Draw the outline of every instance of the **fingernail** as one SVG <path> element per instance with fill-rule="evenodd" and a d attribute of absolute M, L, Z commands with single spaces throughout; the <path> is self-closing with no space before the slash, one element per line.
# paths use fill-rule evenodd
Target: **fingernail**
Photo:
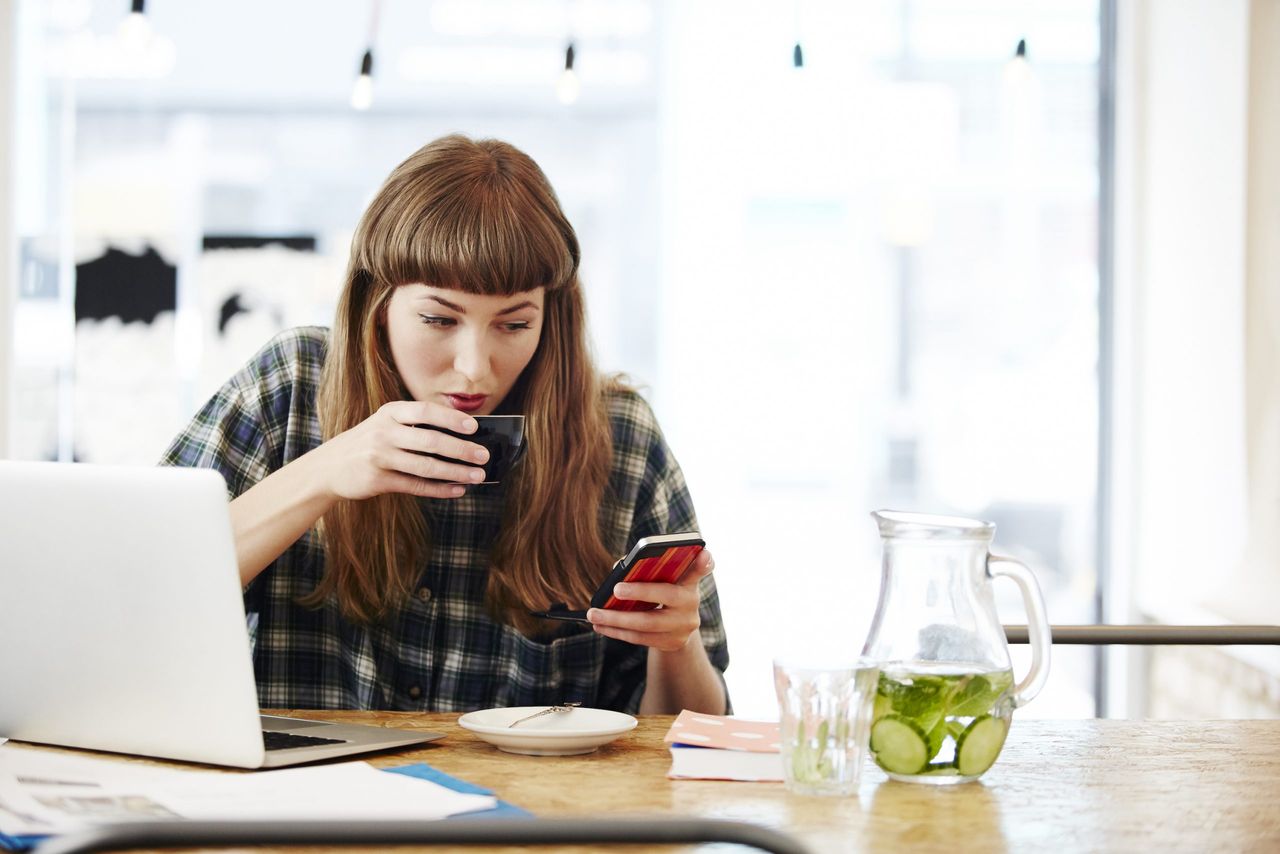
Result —
<path fill-rule="evenodd" d="M 486 462 L 489 457 L 489 452 L 485 448 L 480 448 L 472 452 L 472 458 L 479 462 Z"/>
<path fill-rule="evenodd" d="M 631 588 L 630 583 L 618 583 L 614 588 L 614 592 L 616 595 L 623 596 L 631 592 Z"/>
<path fill-rule="evenodd" d="M 465 491 L 465 488 L 461 486 L 456 486 L 451 488 L 450 493 L 453 496 L 458 497 L 463 495 Z"/>
<path fill-rule="evenodd" d="M 478 427 L 478 423 L 473 419 L 467 418 L 463 423 L 463 430 L 467 432 L 474 432 Z"/>
<path fill-rule="evenodd" d="M 483 481 L 484 477 L 484 472 L 478 469 L 473 471 L 469 474 L 469 479 L 474 482 L 479 482 Z"/>

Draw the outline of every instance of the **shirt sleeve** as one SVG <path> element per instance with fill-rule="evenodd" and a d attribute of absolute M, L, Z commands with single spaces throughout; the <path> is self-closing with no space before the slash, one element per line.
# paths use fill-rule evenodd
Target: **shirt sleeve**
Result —
<path fill-rule="evenodd" d="M 208 400 L 171 444 L 161 459 L 161 465 L 213 468 L 224 476 L 231 499 L 239 496 L 284 464 L 284 447 L 290 435 L 290 423 L 296 422 L 292 433 L 305 432 L 309 421 L 297 405 L 319 368 L 320 358 L 311 352 L 313 333 L 305 328 L 279 333 Z M 294 444 L 315 445 L 315 437 L 294 435 Z"/>
<path fill-rule="evenodd" d="M 230 499 L 237 497 L 271 473 L 266 436 L 257 400 L 240 385 L 241 375 L 237 375 L 214 394 L 173 441 L 160 461 L 160 465 L 209 468 L 219 471 L 225 478 Z"/>
<path fill-rule="evenodd" d="M 630 527 L 628 547 L 644 536 L 698 531 L 698 525 L 692 501 L 682 472 L 662 433 L 650 408 L 638 395 L 630 395 L 635 404 L 628 416 L 636 423 L 622 425 L 621 434 L 632 432 L 634 437 L 643 436 L 643 466 Z M 723 684 L 730 657 L 713 573 L 700 582 L 700 636 L 704 647 Z M 623 706 L 632 714 L 638 709 L 645 687 L 647 652 L 644 648 L 627 645 L 632 650 L 639 650 L 644 654 L 633 656 L 636 661 L 627 663 L 640 672 L 626 674 L 636 682 Z M 726 713 L 731 712 L 726 685 Z"/>

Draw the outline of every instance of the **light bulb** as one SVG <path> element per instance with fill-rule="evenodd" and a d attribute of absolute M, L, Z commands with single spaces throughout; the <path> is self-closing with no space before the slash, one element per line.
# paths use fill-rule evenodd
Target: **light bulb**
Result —
<path fill-rule="evenodd" d="M 368 48 L 363 54 L 360 67 L 360 71 L 352 91 L 350 103 L 354 109 L 363 111 L 369 109 L 372 103 L 372 68 L 373 62 L 372 49 Z"/>
<path fill-rule="evenodd" d="M 579 79 L 573 69 L 567 67 L 562 73 L 557 83 L 556 89 L 558 101 L 565 105 L 571 105 L 576 102 L 580 94 L 581 87 Z"/>
<path fill-rule="evenodd" d="M 357 110 L 368 110 L 372 103 L 372 97 L 373 91 L 371 75 L 361 74 L 357 79 L 352 90 L 350 102 L 352 107 Z"/>
<path fill-rule="evenodd" d="M 575 60 L 575 46 L 571 39 L 566 48 L 565 54 L 564 69 L 557 83 L 556 91 L 558 100 L 565 105 L 570 105 L 576 102 L 579 96 L 581 87 L 574 68 Z"/>
<path fill-rule="evenodd" d="M 138 52 L 146 48 L 152 37 L 152 27 L 145 14 L 136 11 L 130 13 L 125 19 L 120 22 L 117 32 L 121 44 L 126 50 Z"/>
<path fill-rule="evenodd" d="M 1026 89 L 1033 76 L 1033 71 L 1027 58 L 1026 40 L 1022 39 L 1018 43 L 1014 56 L 1006 63 L 1003 73 L 1004 82 L 1006 86 L 1019 90 Z"/>

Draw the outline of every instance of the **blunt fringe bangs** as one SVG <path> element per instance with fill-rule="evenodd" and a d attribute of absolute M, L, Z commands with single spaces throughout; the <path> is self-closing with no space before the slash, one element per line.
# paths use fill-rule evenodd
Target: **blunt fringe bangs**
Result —
<path fill-rule="evenodd" d="M 508 143 L 453 135 L 439 139 L 415 153 L 394 171 L 363 221 L 355 240 L 356 262 L 378 282 L 396 285 L 419 282 L 475 294 L 507 296 L 541 287 L 553 292 L 575 281 L 580 255 L 576 236 L 544 174 L 532 159 Z"/>

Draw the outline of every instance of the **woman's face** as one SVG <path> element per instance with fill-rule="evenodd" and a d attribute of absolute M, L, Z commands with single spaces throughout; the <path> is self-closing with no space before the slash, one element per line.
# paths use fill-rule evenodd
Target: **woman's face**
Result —
<path fill-rule="evenodd" d="M 502 403 L 535 353 L 541 336 L 545 291 L 542 287 L 510 296 L 487 296 L 420 284 L 409 284 L 396 287 L 386 307 L 386 330 L 395 367 L 414 400 L 440 403 L 476 415 L 490 414 Z"/>

